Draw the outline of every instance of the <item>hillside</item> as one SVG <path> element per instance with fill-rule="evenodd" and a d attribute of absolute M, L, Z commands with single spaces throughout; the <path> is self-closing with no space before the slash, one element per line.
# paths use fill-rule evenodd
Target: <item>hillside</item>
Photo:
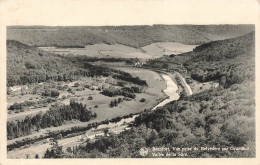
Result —
<path fill-rule="evenodd" d="M 37 83 L 49 81 L 72 81 L 85 76 L 91 77 L 96 76 L 113 76 L 123 80 L 131 82 L 135 84 L 142 85 L 147 85 L 145 81 L 141 80 L 137 77 L 133 77 L 128 73 L 121 71 L 97 65 L 93 65 L 87 62 L 95 61 L 99 59 L 91 58 L 85 56 L 69 57 L 71 56 L 65 57 L 41 50 L 37 48 L 29 46 L 18 41 L 11 40 L 7 40 L 7 86 L 22 85 L 29 83 Z M 121 60 L 119 59 L 110 58 L 102 60 L 110 61 Z M 121 59 L 124 61 L 131 62 L 131 61 Z"/>
<path fill-rule="evenodd" d="M 255 89 L 255 64 L 254 59 L 255 55 L 254 50 L 254 33 L 250 33 L 240 37 L 227 40 L 213 42 L 196 48 L 194 52 L 178 56 L 166 57 L 149 62 L 155 64 L 169 62 L 166 64 L 177 61 L 179 67 L 184 63 L 184 67 L 188 70 L 188 74 L 191 74 L 192 78 L 203 81 L 216 80 L 220 81 L 220 87 L 207 90 L 189 97 L 185 96 L 176 101 L 174 101 L 165 106 L 154 111 L 148 111 L 144 112 L 135 119 L 134 127 L 130 130 L 124 132 L 117 136 L 104 137 L 91 143 L 87 143 L 86 146 L 79 146 L 73 152 L 66 152 L 58 156 L 65 157 L 141 157 L 139 152 L 142 147 L 146 147 L 149 152 L 145 157 L 154 157 L 151 153 L 152 147 L 169 147 L 190 148 L 198 147 L 197 151 L 191 150 L 182 151 L 170 150 L 174 153 L 177 153 L 177 156 L 172 155 L 168 157 L 182 157 L 180 153 L 186 153 L 186 157 L 196 158 L 201 157 L 212 157 L 216 158 L 225 157 L 232 157 L 236 158 L 249 157 L 255 157 L 255 101 L 254 97 Z M 205 147 L 226 148 L 223 150 L 202 150 L 201 147 Z M 162 155 L 168 151 L 161 151 Z M 166 156 L 157 156 L 161 158 Z M 52 156 L 46 155 L 47 158 Z"/>
<path fill-rule="evenodd" d="M 193 55 L 190 56 L 188 60 L 185 61 L 184 65 L 188 71 L 193 79 L 204 82 L 204 81 L 219 80 L 221 85 L 227 87 L 233 84 L 242 82 L 245 80 L 254 80 L 255 57 L 254 53 L 255 45 L 255 32 L 250 33 L 245 35 L 237 38 L 220 41 L 217 41 L 206 44 L 200 46 L 195 49 Z"/>
<path fill-rule="evenodd" d="M 144 25 L 142 26 L 112 26 L 90 27 L 56 27 L 34 26 L 9 26 L 7 29 L 7 39 L 12 40 L 16 40 L 29 45 L 40 46 L 74 47 L 83 47 L 86 45 L 90 45 L 103 43 L 108 44 L 120 44 L 135 47 L 141 47 L 157 42 L 177 42 L 190 45 L 197 45 L 217 40 L 240 36 L 254 30 L 254 25 L 158 25 L 148 26 Z"/>
<path fill-rule="evenodd" d="M 147 64 L 147 66 L 151 66 L 155 68 L 173 69 L 183 73 L 187 72 L 192 78 L 201 82 L 216 80 L 220 81 L 227 86 L 231 85 L 233 83 L 241 82 L 245 77 L 251 79 L 254 75 L 255 58 L 254 53 L 255 44 L 254 46 L 255 38 L 255 32 L 249 32 L 251 33 L 235 38 L 229 39 L 210 42 L 199 46 L 194 49 L 194 51 L 186 53 L 176 56 L 172 55 L 158 59 L 150 60 Z"/>

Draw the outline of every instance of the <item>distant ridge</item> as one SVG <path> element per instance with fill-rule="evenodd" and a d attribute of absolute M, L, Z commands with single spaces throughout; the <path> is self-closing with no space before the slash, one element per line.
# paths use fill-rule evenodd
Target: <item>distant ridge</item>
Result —
<path fill-rule="evenodd" d="M 124 45 L 138 48 L 157 42 L 176 42 L 193 45 L 198 45 L 212 41 L 226 39 L 240 36 L 255 30 L 254 29 L 254 25 L 151 25 L 140 25 L 136 26 L 66 26 L 56 26 L 52 27 L 46 26 L 11 26 L 7 27 L 7 39 L 12 40 L 16 40 L 29 45 L 38 46 L 54 46 L 65 47 L 82 46 L 102 43 L 109 44 L 122 44 Z"/>

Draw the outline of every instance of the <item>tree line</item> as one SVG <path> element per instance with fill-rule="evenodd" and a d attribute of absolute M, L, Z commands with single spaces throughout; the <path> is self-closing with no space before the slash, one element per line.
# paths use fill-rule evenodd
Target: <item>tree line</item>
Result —
<path fill-rule="evenodd" d="M 60 134 L 62 135 L 60 136 L 67 138 L 76 136 L 80 135 L 86 131 L 92 128 L 96 128 L 100 125 L 103 124 L 107 124 L 110 122 L 114 123 L 117 122 L 121 121 L 121 119 L 129 118 L 130 117 L 134 117 L 132 116 L 136 114 L 129 113 L 131 114 L 120 117 L 117 117 L 110 120 L 105 120 L 103 121 L 90 123 L 86 126 L 77 126 L 73 127 L 70 129 L 66 130 L 52 131 L 45 135 L 42 135 L 39 137 L 26 138 L 22 140 L 14 142 L 14 143 L 8 145 L 7 147 L 8 151 L 10 151 L 16 148 L 19 148 L 26 145 L 30 145 L 46 139 L 49 138 L 57 139 L 56 137 Z"/>
<path fill-rule="evenodd" d="M 138 85 L 143 85 L 147 86 L 146 81 L 142 80 L 138 77 L 134 77 L 130 74 L 125 72 L 103 66 L 90 64 L 91 61 L 94 61 L 90 58 L 81 56 L 77 57 L 73 56 L 63 56 L 44 51 L 38 49 L 24 44 L 17 41 L 9 40 L 7 42 L 7 86 L 24 85 L 28 83 L 37 83 L 49 81 L 73 81 L 86 76 L 90 77 L 99 76 L 113 76 L 116 78 L 131 82 Z M 115 59 L 107 59 L 107 61 L 118 61 Z M 118 60 L 121 61 L 121 59 Z"/>
<path fill-rule="evenodd" d="M 27 116 L 22 120 L 12 121 L 8 121 L 7 124 L 7 136 L 8 140 L 22 136 L 28 135 L 35 131 L 53 126 L 56 127 L 61 126 L 65 121 L 69 121 L 75 119 L 85 122 L 90 120 L 96 118 L 96 113 L 94 113 L 86 109 L 86 105 L 81 104 L 83 103 L 78 103 L 72 100 L 71 100 L 69 105 L 55 106 L 50 108 L 47 112 L 43 114 L 40 112 L 33 116 Z"/>
<path fill-rule="evenodd" d="M 35 101 L 26 101 L 19 103 L 16 102 L 9 107 L 8 110 L 19 110 L 23 109 L 27 107 L 43 105 L 54 102 L 56 102 L 56 99 L 54 98 L 47 98 L 43 99 Z"/>

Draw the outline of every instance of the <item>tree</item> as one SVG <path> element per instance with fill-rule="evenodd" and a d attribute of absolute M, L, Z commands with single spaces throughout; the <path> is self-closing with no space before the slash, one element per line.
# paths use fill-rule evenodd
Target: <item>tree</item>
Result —
<path fill-rule="evenodd" d="M 118 104 L 117 100 L 115 98 L 114 102 L 114 106 L 117 106 Z"/>
<path fill-rule="evenodd" d="M 35 156 L 35 159 L 39 159 L 39 155 L 37 153 Z"/>
<path fill-rule="evenodd" d="M 143 98 L 139 101 L 141 102 L 145 102 L 146 100 L 147 99 Z"/>
<path fill-rule="evenodd" d="M 66 152 L 71 153 L 73 152 L 71 148 L 72 147 L 67 147 Z"/>
<path fill-rule="evenodd" d="M 187 100 L 188 97 L 185 91 L 183 89 L 180 93 L 180 95 L 179 99 L 182 100 Z"/>
<path fill-rule="evenodd" d="M 118 98 L 118 103 L 120 103 L 124 100 L 122 98 Z"/>
<path fill-rule="evenodd" d="M 79 83 L 75 83 L 74 86 L 75 87 L 77 87 L 81 85 Z"/>
<path fill-rule="evenodd" d="M 26 154 L 26 159 L 29 159 L 30 157 L 30 155 L 28 154 Z"/>
<path fill-rule="evenodd" d="M 111 108 L 114 107 L 114 101 L 112 100 L 109 105 Z"/>
<path fill-rule="evenodd" d="M 59 146 L 57 141 L 56 140 L 50 150 L 48 148 L 46 151 L 43 158 L 62 158 L 63 156 L 62 146 Z"/>
<path fill-rule="evenodd" d="M 51 95 L 51 91 L 46 89 L 42 94 L 42 96 L 50 96 Z"/>
<path fill-rule="evenodd" d="M 51 97 L 58 97 L 60 93 L 58 93 L 60 92 L 56 90 L 52 90 L 51 93 Z"/>
<path fill-rule="evenodd" d="M 107 128 L 105 128 L 104 131 L 105 136 L 107 136 L 107 135 L 109 131 L 109 129 Z"/>
<path fill-rule="evenodd" d="M 58 139 L 62 139 L 62 135 L 63 134 L 59 133 L 56 138 Z"/>
<path fill-rule="evenodd" d="M 12 91 L 9 86 L 7 89 L 7 95 L 10 95 Z"/>

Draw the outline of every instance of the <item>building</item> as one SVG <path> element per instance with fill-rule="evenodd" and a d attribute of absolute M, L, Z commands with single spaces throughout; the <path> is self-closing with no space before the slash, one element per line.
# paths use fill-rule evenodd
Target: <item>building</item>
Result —
<path fill-rule="evenodd" d="M 144 66 L 143 65 L 143 63 L 139 61 L 138 61 L 134 63 L 133 66 L 140 67 Z"/>
<path fill-rule="evenodd" d="M 24 86 L 16 86 L 10 87 L 10 89 L 12 92 L 16 91 L 20 91 L 25 89 L 29 89 L 28 88 L 25 84 Z"/>

